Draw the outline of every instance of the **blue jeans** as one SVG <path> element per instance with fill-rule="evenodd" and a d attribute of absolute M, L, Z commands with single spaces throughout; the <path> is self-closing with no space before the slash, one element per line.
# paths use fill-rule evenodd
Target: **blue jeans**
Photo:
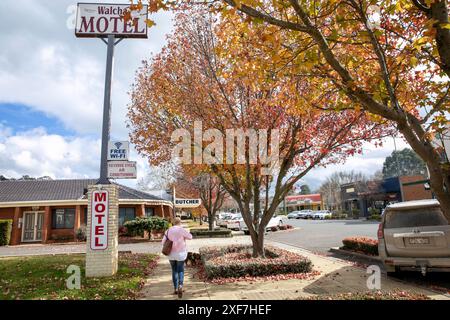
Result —
<path fill-rule="evenodd" d="M 173 284 L 175 289 L 178 289 L 179 286 L 183 286 L 184 276 L 184 265 L 185 261 L 181 261 L 171 260 L 168 262 L 170 262 L 172 270 L 172 276 Z"/>

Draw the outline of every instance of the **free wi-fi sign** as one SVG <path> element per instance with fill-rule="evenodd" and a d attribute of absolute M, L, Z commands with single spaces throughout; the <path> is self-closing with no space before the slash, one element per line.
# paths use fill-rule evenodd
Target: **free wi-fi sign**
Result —
<path fill-rule="evenodd" d="M 129 150 L 129 142 L 127 141 L 110 141 L 108 145 L 108 156 L 107 160 L 110 161 L 123 161 L 128 160 Z"/>

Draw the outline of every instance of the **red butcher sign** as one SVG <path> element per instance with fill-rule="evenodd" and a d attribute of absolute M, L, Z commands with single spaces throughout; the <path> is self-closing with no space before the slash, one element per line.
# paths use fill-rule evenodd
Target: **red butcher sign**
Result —
<path fill-rule="evenodd" d="M 92 191 L 91 208 L 91 221 L 90 244 L 91 250 L 103 250 L 107 249 L 108 245 L 108 224 L 109 202 L 109 198 L 108 191 L 104 190 Z"/>
<path fill-rule="evenodd" d="M 124 13 L 131 6 L 128 4 L 108 4 L 86 3 L 78 3 L 77 11 L 75 35 L 78 37 L 105 37 L 109 35 L 113 35 L 117 38 L 147 38 L 147 28 L 148 6 L 144 5 L 140 11 L 131 11 L 131 20 L 126 22 L 122 17 Z"/>

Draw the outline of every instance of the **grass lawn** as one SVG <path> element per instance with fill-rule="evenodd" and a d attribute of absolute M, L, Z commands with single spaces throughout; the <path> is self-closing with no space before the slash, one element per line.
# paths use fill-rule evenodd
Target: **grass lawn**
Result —
<path fill-rule="evenodd" d="M 97 299 L 113 300 L 118 299 L 135 299 L 146 278 L 152 271 L 157 263 L 158 255 L 148 254 L 119 253 L 119 270 L 115 276 L 104 278 L 85 278 L 84 274 L 85 266 L 85 255 L 81 254 L 67 255 L 51 255 L 0 259 L 0 300 L 23 299 Z M 70 290 L 66 288 L 66 280 L 71 274 L 66 273 L 68 265 L 78 265 L 81 270 L 81 289 Z"/>

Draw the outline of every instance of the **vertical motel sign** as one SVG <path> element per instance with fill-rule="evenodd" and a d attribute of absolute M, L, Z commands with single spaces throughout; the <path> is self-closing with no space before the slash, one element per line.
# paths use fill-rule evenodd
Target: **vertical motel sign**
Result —
<path fill-rule="evenodd" d="M 90 246 L 91 250 L 103 250 L 107 249 L 108 245 L 108 226 L 109 204 L 109 196 L 108 191 L 104 190 L 97 190 L 92 192 L 91 207 L 91 219 L 90 242 Z"/>

